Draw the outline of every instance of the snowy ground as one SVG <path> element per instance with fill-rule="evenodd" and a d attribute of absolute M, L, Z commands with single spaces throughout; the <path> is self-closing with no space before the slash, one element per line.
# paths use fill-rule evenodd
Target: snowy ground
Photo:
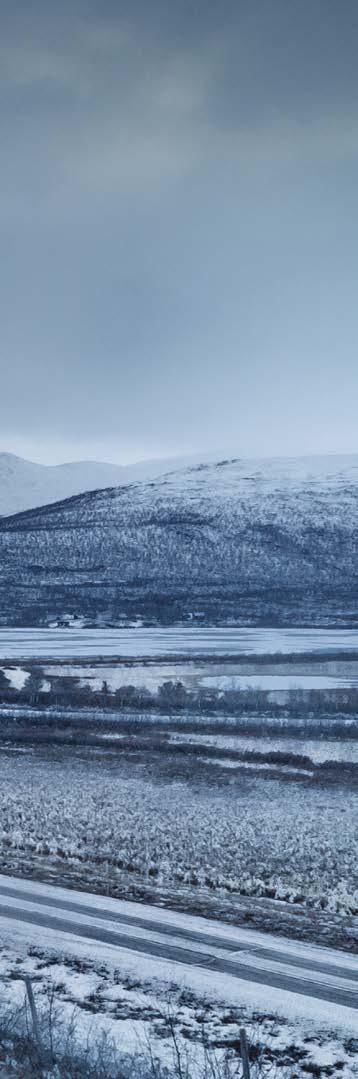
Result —
<path fill-rule="evenodd" d="M 283 1076 L 342 1076 L 346 1079 L 357 1075 L 358 1026 L 357 1012 L 350 1008 L 310 999 L 291 993 L 251 984 L 227 975 L 119 949 L 112 946 L 28 925 L 24 927 L 0 917 L 0 971 L 2 983 L 2 996 L 6 1003 L 21 1002 L 24 996 L 23 977 L 30 973 L 39 1010 L 51 987 L 56 986 L 56 1000 L 62 1012 L 75 1027 L 79 1038 L 85 1042 L 97 1028 L 111 1034 L 124 1052 L 146 1052 L 150 1043 L 152 1053 L 170 1065 L 173 1052 L 173 1028 L 182 1050 L 190 1056 L 190 1076 L 194 1079 L 200 1068 L 205 1045 L 222 1056 L 227 1051 L 233 1060 L 237 1057 L 240 1027 L 245 1026 L 250 1046 L 261 1054 L 262 1075 L 269 1075 L 276 1065 Z M 163 919 L 175 921 L 175 915 L 163 912 Z M 87 899 L 82 894 L 70 893 L 82 903 Z M 108 908 L 115 903 L 107 899 Z M 190 919 L 191 925 L 199 920 Z"/>

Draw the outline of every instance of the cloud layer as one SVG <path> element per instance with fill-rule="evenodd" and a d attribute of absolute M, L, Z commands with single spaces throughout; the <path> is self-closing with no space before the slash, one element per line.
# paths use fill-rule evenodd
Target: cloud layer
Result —
<path fill-rule="evenodd" d="M 93 3 L 80 0 L 55 5 L 4 0 L 1 17 L 0 62 L 1 181 L 0 218 L 3 257 L 0 271 L 2 388 L 0 414 L 3 446 L 46 459 L 95 453 L 119 460 L 230 444 L 245 454 L 355 449 L 355 406 L 358 387 L 356 298 L 357 258 L 356 190 L 358 151 L 358 6 L 351 0 L 257 0 L 168 4 L 165 0 Z"/>

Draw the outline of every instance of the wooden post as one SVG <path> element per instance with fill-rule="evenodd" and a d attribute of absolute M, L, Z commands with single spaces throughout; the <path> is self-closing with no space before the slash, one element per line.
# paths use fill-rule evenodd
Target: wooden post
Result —
<path fill-rule="evenodd" d="M 44 1052 L 41 1039 L 39 1023 L 35 1000 L 31 980 L 29 976 L 25 976 L 25 983 L 31 1014 L 34 1037 L 39 1056 L 40 1062 L 44 1063 Z"/>
<path fill-rule="evenodd" d="M 248 1049 L 248 1045 L 246 1032 L 245 1028 L 241 1028 L 239 1034 L 240 1032 L 240 1050 L 241 1054 L 243 1075 L 243 1079 L 250 1079 L 250 1071 Z"/>

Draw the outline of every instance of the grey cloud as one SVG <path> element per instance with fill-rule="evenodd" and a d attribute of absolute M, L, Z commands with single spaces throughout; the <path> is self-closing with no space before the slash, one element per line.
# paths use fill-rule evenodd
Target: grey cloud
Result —
<path fill-rule="evenodd" d="M 0 18 L 1 233 L 0 300 L 2 391 L 0 414 L 3 442 L 38 448 L 37 455 L 52 455 L 68 444 L 73 457 L 92 445 L 105 456 L 125 457 L 238 441 L 238 452 L 273 452 L 322 448 L 353 449 L 355 426 L 353 403 L 357 389 L 355 293 L 357 266 L 356 206 L 358 109 L 356 60 L 358 9 L 353 0 L 255 0 L 169 4 L 163 0 L 103 3 L 75 0 L 57 5 L 5 0 Z M 351 387 L 347 404 L 342 387 Z"/>
<path fill-rule="evenodd" d="M 343 33 L 344 52 L 338 46 L 334 5 L 315 3 L 316 20 L 311 18 L 312 4 L 269 2 L 237 5 L 221 5 L 222 25 L 212 18 L 213 4 L 201 4 L 202 34 L 198 33 L 199 20 L 188 19 L 186 37 L 173 33 L 167 18 L 160 34 L 161 20 L 143 19 L 143 8 L 107 5 L 102 16 L 86 17 L 78 5 L 73 14 L 67 6 L 33 17 L 10 20 L 0 48 L 4 122 L 8 126 L 9 164 L 29 167 L 32 199 L 37 180 L 42 198 L 46 179 L 50 204 L 74 193 L 119 190 L 184 178 L 194 170 L 210 166 L 218 155 L 249 170 L 292 155 L 335 157 L 357 152 L 357 85 L 353 33 Z"/>

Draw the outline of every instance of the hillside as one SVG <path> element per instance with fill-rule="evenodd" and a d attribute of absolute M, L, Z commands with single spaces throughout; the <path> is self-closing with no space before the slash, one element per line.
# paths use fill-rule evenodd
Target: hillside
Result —
<path fill-rule="evenodd" d="M 91 461 L 77 462 L 53 466 L 47 466 L 32 462 L 8 453 L 0 453 L 0 516 L 8 515 L 70 497 L 75 494 L 96 488 L 110 486 L 122 482 L 122 470 L 120 466 Z"/>
<path fill-rule="evenodd" d="M 358 456 L 286 460 L 224 461 L 181 469 L 151 481 L 92 492 L 0 521 L 0 604 L 2 624 L 29 624 L 52 621 L 70 611 L 90 622 L 119 622 L 139 618 L 167 623 L 186 620 L 222 623 L 227 621 L 301 624 L 356 623 L 358 619 L 357 525 L 358 521 Z"/>
<path fill-rule="evenodd" d="M 123 466 L 109 463 L 93 461 L 78 461 L 57 465 L 42 465 L 19 457 L 9 453 L 0 453 L 0 516 L 6 516 L 63 500 L 87 491 L 156 478 L 169 470 L 185 467 L 196 462 L 196 458 L 159 459 L 147 460 Z M 208 455 L 208 460 L 212 459 L 214 455 Z"/>

